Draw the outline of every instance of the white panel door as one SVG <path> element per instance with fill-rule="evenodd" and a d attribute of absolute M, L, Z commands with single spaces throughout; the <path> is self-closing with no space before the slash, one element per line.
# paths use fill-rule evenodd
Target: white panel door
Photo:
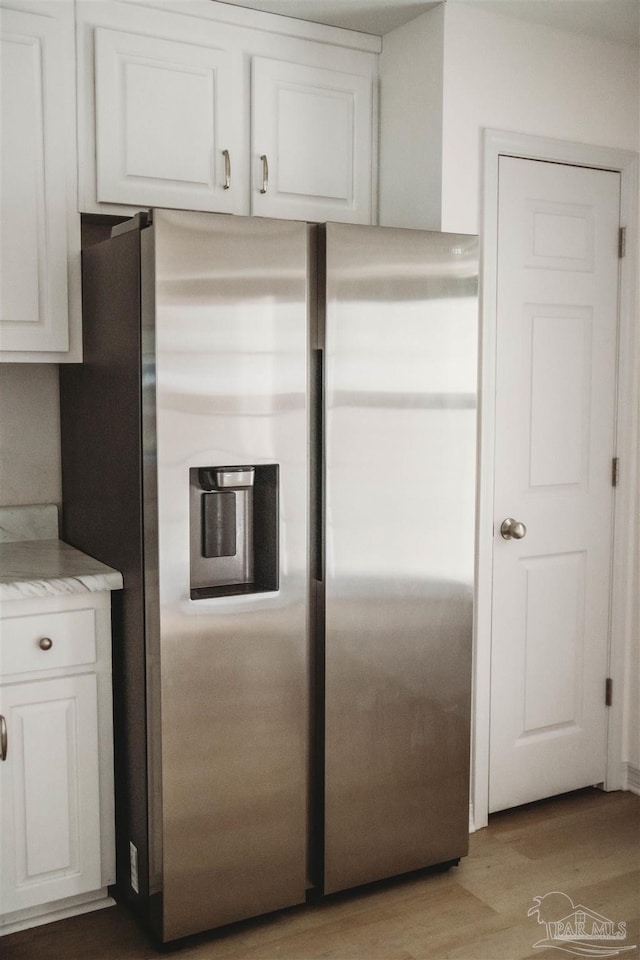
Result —
<path fill-rule="evenodd" d="M 371 121 L 372 97 L 370 76 L 256 57 L 252 61 L 252 175 L 251 206 L 253 215 L 324 221 L 371 223 Z"/>
<path fill-rule="evenodd" d="M 501 156 L 499 172 L 498 275 L 495 502 L 490 765 L 490 811 L 494 811 L 600 782 L 605 778 L 606 746 L 605 684 L 607 675 L 613 495 L 611 476 L 614 447 L 620 181 L 618 173 Z M 507 517 L 526 525 L 524 538 L 503 539 L 499 529 Z"/>
<path fill-rule="evenodd" d="M 89 674 L 57 679 L 8 685 L 0 689 L 0 713 L 5 718 L 7 739 L 6 759 L 0 765 L 0 835 L 2 839 L 2 912 L 6 913 L 97 889 L 101 886 L 100 808 L 98 756 L 96 674 Z"/>
<path fill-rule="evenodd" d="M 11 359 L 10 351 L 68 351 L 69 343 L 67 262 L 68 248 L 67 225 L 69 202 L 75 207 L 76 197 L 68 195 L 68 163 L 74 162 L 74 104 L 75 94 L 73 68 L 74 46 L 73 19 L 66 16 L 64 7 L 48 16 L 33 10 L 0 10 L 0 47 L 2 142 L 0 170 L 0 350 L 5 351 L 3 359 Z"/>
<path fill-rule="evenodd" d="M 242 213 L 246 195 L 247 161 L 242 149 L 243 108 L 240 54 L 230 51 L 96 27 L 95 38 L 97 200 L 103 202 Z"/>

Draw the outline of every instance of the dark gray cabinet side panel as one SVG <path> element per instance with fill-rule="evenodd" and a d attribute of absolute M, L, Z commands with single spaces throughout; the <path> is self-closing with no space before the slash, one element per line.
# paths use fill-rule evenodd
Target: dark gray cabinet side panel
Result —
<path fill-rule="evenodd" d="M 147 785 L 141 455 L 140 350 L 140 234 L 135 231 L 88 248 L 83 251 L 83 323 L 84 363 L 60 366 L 63 502 L 62 537 L 69 543 L 123 572 L 124 592 L 113 596 L 113 644 L 117 847 L 117 883 L 121 896 L 138 900 L 129 884 L 129 839 L 139 848 L 139 886 L 143 895 L 147 888 Z"/>

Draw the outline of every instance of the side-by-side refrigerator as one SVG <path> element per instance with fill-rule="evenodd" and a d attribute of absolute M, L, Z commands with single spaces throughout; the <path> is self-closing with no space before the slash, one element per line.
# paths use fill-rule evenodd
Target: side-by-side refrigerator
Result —
<path fill-rule="evenodd" d="M 118 894 L 136 905 L 158 938 L 165 941 L 305 901 L 310 890 L 325 894 L 459 858 L 467 851 L 476 435 L 477 238 L 412 230 L 243 218 L 212 214 L 155 210 L 114 228 L 112 238 L 86 246 L 83 255 L 83 364 L 61 367 L 63 538 L 123 572 L 125 589 L 113 599 Z"/>

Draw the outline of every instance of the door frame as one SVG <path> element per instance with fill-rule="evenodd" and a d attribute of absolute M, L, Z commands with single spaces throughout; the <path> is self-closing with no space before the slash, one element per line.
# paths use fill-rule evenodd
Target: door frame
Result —
<path fill-rule="evenodd" d="M 613 703 L 609 710 L 607 737 L 607 766 L 604 790 L 614 790 L 626 787 L 622 756 L 625 712 L 628 696 L 625 686 L 625 667 L 633 635 L 634 558 L 638 543 L 635 528 L 638 469 L 638 410 L 640 391 L 638 364 L 640 344 L 633 318 L 637 315 L 638 279 L 635 267 L 638 255 L 638 156 L 635 152 L 484 128 L 483 137 L 480 288 L 481 335 L 480 350 L 480 381 L 476 577 L 476 602 L 474 618 L 474 684 L 473 697 L 471 830 L 488 824 L 493 562 L 496 353 L 498 206 L 498 161 L 502 155 L 617 171 L 621 176 L 621 225 L 626 226 L 626 255 L 619 260 L 619 319 L 615 441 L 621 476 L 614 494 L 611 603 L 608 676 L 613 680 Z"/>

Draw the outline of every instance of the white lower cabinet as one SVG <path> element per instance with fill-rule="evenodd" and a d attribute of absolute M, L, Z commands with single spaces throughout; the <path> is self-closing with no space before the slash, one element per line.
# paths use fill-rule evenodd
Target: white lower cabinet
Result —
<path fill-rule="evenodd" d="M 0 932 L 50 919 L 107 901 L 107 885 L 115 881 L 109 593 L 4 603 L 0 625 L 1 672 L 0 679 L 0 828 L 2 863 L 0 894 Z"/>
<path fill-rule="evenodd" d="M 7 726 L 6 768 L 1 784 L 3 834 L 6 838 L 3 854 L 2 905 L 8 912 L 100 888 L 100 822 L 96 676 L 90 674 L 11 685 L 2 688 L 0 707 Z"/>

